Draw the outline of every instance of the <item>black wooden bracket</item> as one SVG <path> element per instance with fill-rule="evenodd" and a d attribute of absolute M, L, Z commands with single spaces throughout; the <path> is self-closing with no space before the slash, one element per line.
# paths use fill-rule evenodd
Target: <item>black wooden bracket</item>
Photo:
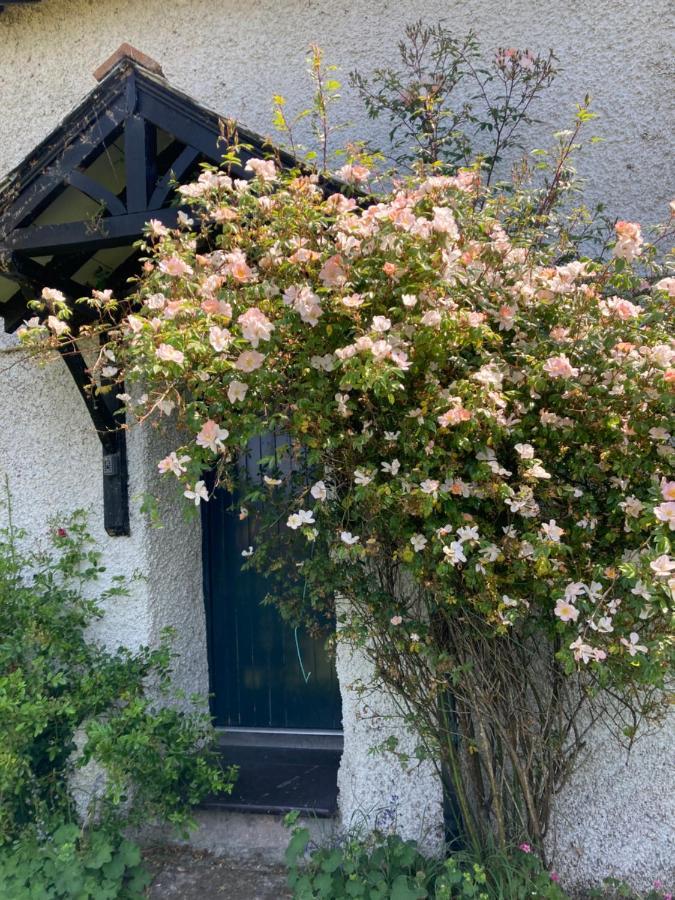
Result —
<path fill-rule="evenodd" d="M 128 488 L 128 474 L 126 433 L 119 415 L 114 415 L 121 405 L 118 396 L 118 388 L 113 388 L 109 395 L 98 393 L 83 356 L 74 339 L 59 344 L 59 351 L 83 399 L 102 445 L 102 462 L 104 517 L 104 528 L 110 536 L 126 536 L 130 535 Z"/>

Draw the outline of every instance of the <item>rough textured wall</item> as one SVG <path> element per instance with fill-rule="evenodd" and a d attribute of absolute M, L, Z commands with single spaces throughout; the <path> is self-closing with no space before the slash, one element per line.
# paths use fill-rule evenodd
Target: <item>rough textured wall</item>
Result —
<path fill-rule="evenodd" d="M 93 86 L 91 72 L 124 40 L 159 60 L 170 82 L 206 105 L 264 133 L 269 131 L 271 95 L 280 92 L 299 108 L 307 104 L 304 54 L 311 40 L 321 43 L 330 62 L 365 71 L 388 62 L 404 24 L 419 15 L 430 21 L 443 16 L 461 32 L 474 26 L 486 46 L 554 47 L 564 70 L 538 112 L 544 123 L 532 136 L 532 144 L 542 147 L 551 131 L 569 124 L 575 103 L 590 91 L 601 118 L 593 130 L 606 140 L 581 158 L 580 170 L 589 179 L 589 199 L 604 197 L 611 213 L 647 221 L 661 218 L 672 192 L 673 22 L 670 0 L 597 0 L 591 5 L 585 0 L 413 0 L 405 3 L 392 0 L 251 0 L 246 4 L 225 0 L 44 0 L 35 7 L 8 9 L 0 18 L 0 176 L 19 162 Z M 147 532 L 134 510 L 131 538 L 109 539 L 100 534 L 100 448 L 76 391 L 62 367 L 40 372 L 22 366 L 6 370 L 6 359 L 0 356 L 0 468 L 10 472 L 20 522 L 39 535 L 47 514 L 78 506 L 90 506 L 111 573 L 140 569 L 148 578 L 136 586 L 134 597 L 111 608 L 100 632 L 109 642 L 151 640 L 165 623 L 177 624 L 186 667 L 180 678 L 189 689 L 205 689 L 198 527 L 186 529 L 176 511 L 162 532 Z M 604 873 L 624 874 L 645 885 L 658 876 L 667 878 L 675 846 L 669 798 L 673 796 L 673 728 L 637 745 L 629 760 L 599 735 L 587 762 L 559 800 L 557 842 L 561 872 L 581 883 L 598 879 Z M 372 758 L 366 753 L 372 734 L 348 685 L 363 669 L 344 655 L 339 662 L 345 700 L 345 753 L 340 778 L 344 818 L 388 806 L 394 786 L 400 791 L 400 823 L 409 835 L 421 814 L 439 817 L 438 785 L 427 772 L 416 781 L 403 777 L 385 758 Z M 129 442 L 133 494 L 151 482 L 155 453 L 134 433 Z M 381 139 L 385 128 L 367 122 L 347 90 L 343 118 L 361 124 L 351 133 Z"/>
<path fill-rule="evenodd" d="M 589 176 L 592 196 L 606 195 L 612 211 L 648 220 L 662 218 L 673 176 L 671 140 L 674 110 L 672 4 L 667 0 L 596 0 L 431 0 L 251 0 L 243 5 L 235 0 L 115 0 L 44 0 L 37 7 L 8 9 L 0 18 L 0 107 L 3 122 L 21 124 L 0 129 L 0 173 L 15 165 L 92 86 L 91 72 L 124 40 L 159 60 L 171 82 L 205 104 L 266 134 L 270 129 L 271 95 L 282 92 L 291 103 L 306 103 L 305 52 L 311 40 L 324 46 L 327 58 L 347 71 L 355 67 L 366 71 L 391 61 L 393 49 L 405 23 L 418 16 L 432 21 L 442 16 L 461 33 L 473 26 L 486 46 L 527 46 L 537 50 L 556 49 L 564 71 L 539 110 L 544 123 L 532 142 L 540 147 L 552 130 L 568 125 L 575 104 L 589 91 L 601 117 L 594 131 L 606 138 L 582 162 L 581 169 Z M 363 114 L 346 90 L 344 119 L 359 123 L 358 133 L 362 135 Z M 378 131 L 369 122 L 367 132 L 382 138 L 384 125 Z"/>
<path fill-rule="evenodd" d="M 16 339 L 0 331 L 0 480 L 8 476 L 15 523 L 34 539 L 47 541 L 48 519 L 66 516 L 75 509 L 86 509 L 90 528 L 102 553 L 108 575 L 141 576 L 132 580 L 130 595 L 109 602 L 105 616 L 96 626 L 96 637 L 112 648 L 122 644 L 133 647 L 155 641 L 161 629 L 171 624 L 177 628 L 177 648 L 182 654 L 176 668 L 176 685 L 188 692 L 208 692 L 205 656 L 205 633 L 201 583 L 201 552 L 199 522 L 187 526 L 169 496 L 164 505 L 164 529 L 149 529 L 139 509 L 139 495 L 154 488 L 157 452 L 146 447 L 146 435 L 133 428 L 128 435 L 131 511 L 131 537 L 110 538 L 103 531 L 101 447 L 89 415 L 73 381 L 61 359 L 42 367 L 16 354 L 2 352 L 17 345 Z M 6 511 L 0 506 L 0 523 Z"/>
<path fill-rule="evenodd" d="M 437 851 L 443 842 L 443 802 L 441 782 L 430 762 L 415 762 L 416 739 L 410 732 L 401 728 L 398 713 L 390 697 L 383 693 L 367 689 L 372 679 L 372 666 L 360 652 L 352 652 L 343 644 L 338 643 L 337 668 L 340 683 L 345 727 L 349 726 L 349 733 L 345 732 L 345 749 L 338 779 L 340 813 L 345 826 L 361 832 L 375 827 L 387 833 L 390 828 L 405 837 L 418 840 L 430 852 Z M 397 750 L 412 757 L 411 765 L 402 765 L 393 754 L 385 752 L 373 754 L 371 750 L 384 742 L 393 732 L 399 738 Z"/>
<path fill-rule="evenodd" d="M 607 876 L 628 880 L 637 887 L 648 888 L 657 878 L 671 890 L 675 884 L 675 716 L 671 714 L 668 725 L 640 737 L 630 753 L 620 750 L 613 735 L 599 728 L 588 743 L 586 759 L 573 776 L 556 803 L 550 844 L 555 853 L 555 865 L 569 882 L 583 886 L 590 886 Z"/>

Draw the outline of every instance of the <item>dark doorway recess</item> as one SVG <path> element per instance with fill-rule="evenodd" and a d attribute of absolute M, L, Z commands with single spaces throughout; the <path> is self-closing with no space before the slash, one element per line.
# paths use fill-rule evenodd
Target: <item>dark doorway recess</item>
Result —
<path fill-rule="evenodd" d="M 282 814 L 292 810 L 319 817 L 332 817 L 337 811 L 337 776 L 342 750 L 342 738 L 338 735 L 313 735 L 312 739 L 294 734 L 271 733 L 264 736 L 247 732 L 223 733 L 221 747 L 221 754 L 224 765 L 239 765 L 239 775 L 232 794 L 208 798 L 203 805 L 208 808 L 220 808 L 236 811 L 270 814 Z"/>
<path fill-rule="evenodd" d="M 202 507 L 204 578 L 213 716 L 217 726 L 229 728 L 339 731 L 341 727 L 341 701 L 334 661 L 325 648 L 325 640 L 308 634 L 304 628 L 295 628 L 284 621 L 275 607 L 261 604 L 269 588 L 260 573 L 242 570 L 242 553 L 255 542 L 255 513 L 242 520 L 232 508 L 232 497 L 219 489 L 209 502 Z M 259 460 L 274 452 L 274 435 L 268 435 L 256 441 L 250 448 L 245 462 L 251 477 L 256 477 Z"/>

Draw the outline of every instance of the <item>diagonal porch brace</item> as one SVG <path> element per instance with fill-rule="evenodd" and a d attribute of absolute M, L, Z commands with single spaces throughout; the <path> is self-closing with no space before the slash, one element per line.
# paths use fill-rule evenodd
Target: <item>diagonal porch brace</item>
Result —
<path fill-rule="evenodd" d="M 102 445 L 103 457 L 103 480 L 104 526 L 107 533 L 112 536 L 126 536 L 130 535 L 128 491 L 128 476 L 126 434 L 113 413 L 118 404 L 116 396 L 112 403 L 105 398 L 96 395 L 94 383 L 91 378 L 84 359 L 75 341 L 69 340 L 60 344 L 59 351 L 83 399 Z"/>

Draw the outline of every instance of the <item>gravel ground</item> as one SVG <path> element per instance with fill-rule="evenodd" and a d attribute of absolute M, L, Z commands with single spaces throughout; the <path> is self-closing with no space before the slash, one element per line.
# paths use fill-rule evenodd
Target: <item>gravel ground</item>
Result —
<path fill-rule="evenodd" d="M 144 854 L 145 861 L 154 878 L 147 894 L 149 900 L 163 900 L 168 897 L 177 900 L 292 900 L 286 881 L 286 872 L 282 867 L 242 862 L 212 855 L 206 852 L 171 846 L 148 850 Z"/>

